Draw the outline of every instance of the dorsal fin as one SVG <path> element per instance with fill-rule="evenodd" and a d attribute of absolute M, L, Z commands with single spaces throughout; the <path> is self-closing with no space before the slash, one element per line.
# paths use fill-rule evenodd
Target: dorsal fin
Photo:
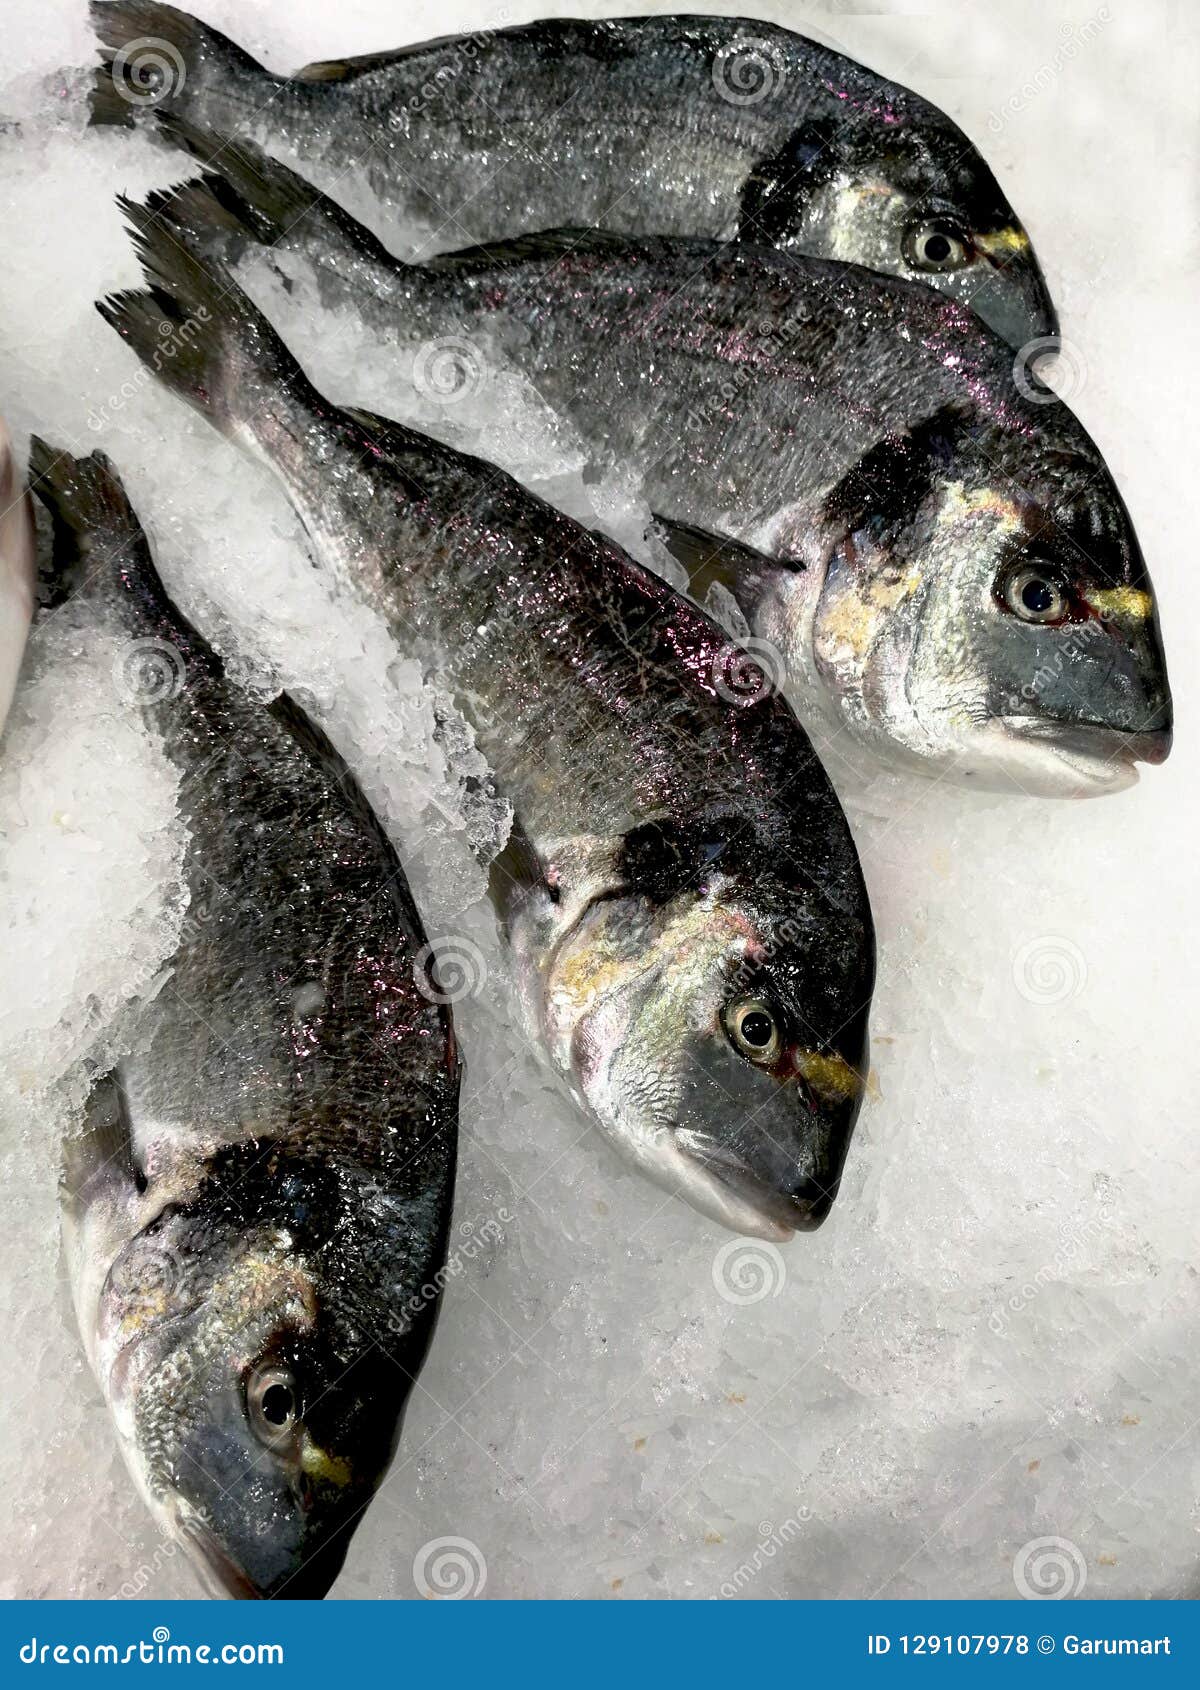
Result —
<path fill-rule="evenodd" d="M 314 83 L 334 83 L 348 81 L 377 69 L 385 68 L 413 57 L 443 48 L 451 48 L 457 73 L 462 64 L 464 42 L 473 39 L 460 34 L 452 34 L 390 50 L 311 63 L 294 72 L 292 80 Z M 521 25 L 512 30 L 488 31 L 489 36 L 523 33 Z M 435 72 L 429 79 L 435 80 Z"/>
<path fill-rule="evenodd" d="M 435 256 L 422 262 L 422 269 L 442 272 L 489 267 L 535 260 L 555 260 L 577 253 L 582 255 L 627 252 L 631 246 L 643 247 L 646 242 L 612 232 L 584 227 L 568 227 L 531 233 L 502 241 L 482 243 Z"/>

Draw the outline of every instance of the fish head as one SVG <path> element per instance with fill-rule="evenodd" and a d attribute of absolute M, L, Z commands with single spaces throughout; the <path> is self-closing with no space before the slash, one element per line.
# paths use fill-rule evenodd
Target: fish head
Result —
<path fill-rule="evenodd" d="M 915 114 L 900 122 L 854 121 L 845 113 L 810 119 L 790 136 L 779 152 L 756 167 L 743 190 L 739 234 L 789 250 L 854 264 L 928 286 L 968 306 L 1013 347 L 1023 348 L 1036 339 L 1052 347 L 1059 335 L 1058 317 L 1028 236 L 980 153 L 957 127 L 930 109 L 927 121 Z"/>
<path fill-rule="evenodd" d="M 780 877 L 757 825 L 735 817 L 645 823 L 626 836 L 622 890 L 593 903 L 556 955 L 547 986 L 553 1040 L 578 1101 L 594 1116 L 621 1154 L 700 1212 L 743 1235 L 779 1240 L 820 1225 L 833 1203 L 864 1090 L 873 941 L 864 893 L 843 910 L 818 890 Z"/>
<path fill-rule="evenodd" d="M 992 429 L 969 439 L 941 415 L 898 442 L 887 442 L 866 456 L 825 507 L 837 520 L 812 627 L 812 650 L 825 687 L 842 702 L 844 725 L 892 760 L 899 751 L 930 772 L 944 771 L 977 785 L 1047 796 L 1084 796 L 1119 791 L 1137 780 L 1137 762 L 1161 763 L 1171 747 L 1172 708 L 1155 598 L 1130 518 L 1107 470 L 1076 424 L 1073 440 L 1055 443 L 1052 422 L 1033 453 L 1021 431 Z"/>
<path fill-rule="evenodd" d="M 210 1594 L 250 1598 L 323 1597 L 340 1570 L 353 1529 L 386 1470 L 398 1438 L 405 1399 L 419 1363 L 412 1332 L 363 1300 L 360 1254 L 381 1244 L 364 1205 L 347 1200 L 344 1171 L 269 1155 L 258 1167 L 244 1163 L 238 1183 L 224 1178 L 183 1207 L 171 1208 L 127 1245 L 109 1270 L 100 1300 L 100 1353 L 106 1360 L 106 1389 L 129 1465 L 162 1529 L 181 1544 Z M 378 1260 L 367 1284 L 387 1283 Z"/>

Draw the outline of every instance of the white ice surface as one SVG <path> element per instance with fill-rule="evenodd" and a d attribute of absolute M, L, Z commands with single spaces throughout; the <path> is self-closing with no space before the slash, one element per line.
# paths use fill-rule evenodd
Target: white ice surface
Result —
<path fill-rule="evenodd" d="M 718 1230 L 630 1174 L 539 1077 L 491 979 L 457 1007 L 466 1060 L 456 1260 L 436 1344 L 411 1406 L 399 1459 L 355 1540 L 337 1595 L 417 1595 L 413 1558 L 435 1539 L 464 1538 L 492 1596 L 1010 1596 L 1040 1570 L 1096 1597 L 1200 1594 L 1197 1062 L 1194 1010 L 1197 803 L 1194 471 L 1185 455 L 1196 386 L 1197 28 L 1183 5 L 1113 0 L 1098 8 L 999 0 L 912 16 L 759 4 L 762 16 L 817 31 L 941 103 L 983 147 L 1032 232 L 1062 312 L 1072 402 L 1103 448 L 1131 507 L 1159 592 L 1180 722 L 1177 751 L 1130 793 L 1080 806 L 984 797 L 904 777 L 851 778 L 835 745 L 824 749 L 851 813 L 874 900 L 882 961 L 874 1016 L 876 1095 L 864 1110 L 840 1201 L 820 1234 L 741 1260 Z M 60 1278 L 53 1169 L 56 1138 L 78 1097 L 80 1057 L 119 1048 L 122 1015 L 169 956 L 181 913 L 171 773 L 112 702 L 115 652 L 68 611 L 37 637 L 0 752 L 0 1347 L 7 1385 L 0 1411 L 0 1592 L 17 1595 L 192 1594 L 190 1576 L 134 1497 L 74 1333 Z M 489 923 L 463 837 L 466 757 L 433 742 L 432 701 L 368 615 L 311 569 L 284 498 L 188 412 L 138 378 L 133 358 L 91 310 L 95 295 L 139 280 L 111 196 L 179 178 L 181 163 L 124 134 L 83 137 L 72 80 L 56 73 L 91 58 L 81 2 L 7 8 L 0 133 L 0 405 L 20 450 L 30 428 L 83 453 L 100 444 L 124 473 L 172 591 L 255 686 L 293 685 L 350 757 L 403 851 L 433 931 L 488 948 Z M 545 14 L 544 5 L 392 5 L 389 0 L 203 0 L 198 10 L 275 68 Z M 567 437 L 505 395 L 505 438 L 555 471 L 564 500 L 586 506 Z M 605 489 L 617 530 L 636 527 L 636 489 Z M 481 838 L 503 832 L 504 815 L 475 807 L 467 819 Z M 620 16 L 623 4 L 566 8 Z"/>

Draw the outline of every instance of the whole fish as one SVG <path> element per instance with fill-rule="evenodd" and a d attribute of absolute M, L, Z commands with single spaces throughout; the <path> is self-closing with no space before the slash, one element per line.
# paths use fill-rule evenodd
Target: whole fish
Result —
<path fill-rule="evenodd" d="M 149 198 L 151 211 L 231 259 L 253 240 L 311 259 L 326 302 L 353 305 L 371 327 L 417 351 L 414 376 L 449 347 L 459 382 L 486 380 L 489 367 L 516 364 L 547 402 L 577 425 L 597 464 L 632 467 L 701 598 L 715 579 L 730 587 L 757 636 L 776 650 L 809 730 L 846 731 L 880 756 L 974 783 L 1064 797 L 1116 791 L 1136 780 L 1136 760 L 1162 761 L 1171 745 L 1171 701 L 1153 591 L 1129 516 L 1098 449 L 1071 412 L 968 312 L 924 289 L 852 267 L 736 244 L 559 232 L 407 266 L 394 259 L 346 213 L 254 146 L 207 136 L 167 117 L 165 130 L 223 172 Z"/>
<path fill-rule="evenodd" d="M 0 421 L 0 730 L 3 727 L 14 691 L 33 609 L 36 568 L 35 542 L 28 497 L 14 463 L 8 431 Z"/>
<path fill-rule="evenodd" d="M 215 29 L 157 0 L 93 0 L 91 12 L 103 50 L 91 107 L 96 123 L 128 123 L 142 105 L 294 150 L 333 192 L 350 171 L 363 177 L 392 220 L 421 227 L 438 247 L 500 239 L 569 222 L 628 232 L 749 239 L 917 279 L 971 306 L 1015 346 L 1058 336 L 1057 318 L 1028 236 L 981 155 L 958 126 L 930 102 L 820 44 L 759 20 L 684 15 L 603 20 L 553 19 L 307 67 L 291 78 L 272 75 Z"/>
<path fill-rule="evenodd" d="M 116 295 L 99 309 L 164 383 L 279 475 L 304 521 L 319 559 L 356 584 L 397 638 L 456 698 L 515 813 L 514 836 L 492 879 L 512 949 L 529 1037 L 616 1146 L 645 1172 L 733 1230 L 779 1239 L 820 1222 L 832 1202 L 863 1090 L 874 940 L 864 883 L 844 815 L 803 731 L 758 665 L 701 612 L 599 535 L 587 532 L 491 467 L 384 419 L 337 409 L 316 393 L 269 324 L 224 271 L 200 263 L 165 224 L 126 203 L 153 292 Z"/>
<path fill-rule="evenodd" d="M 78 1323 L 130 1469 L 161 1527 L 180 1540 L 212 1592 L 251 1597 L 322 1597 L 341 1568 L 351 1534 L 392 1459 L 408 1395 L 432 1335 L 452 1197 L 460 1077 L 450 1016 L 427 969 L 423 931 L 395 853 L 334 749 L 286 695 L 265 706 L 226 682 L 218 657 L 168 600 L 120 481 L 101 454 L 78 460 L 34 440 L 30 464 L 36 492 L 54 514 L 59 597 L 78 588 L 118 639 L 120 690 L 144 715 L 179 777 L 179 810 L 191 833 L 184 866 L 190 902 L 167 982 L 138 1012 L 131 1051 L 94 1085 L 80 1129 L 64 1147 L 64 1233 Z"/>

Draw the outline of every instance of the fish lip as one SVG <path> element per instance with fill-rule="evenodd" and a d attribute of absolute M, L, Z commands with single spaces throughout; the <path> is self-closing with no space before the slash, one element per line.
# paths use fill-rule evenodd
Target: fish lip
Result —
<path fill-rule="evenodd" d="M 1149 730 L 1125 729 L 1101 723 L 1059 724 L 1021 716 L 1002 716 L 1001 721 L 1005 731 L 1017 738 L 1042 742 L 1071 766 L 1096 775 L 1110 771 L 1112 783 L 1132 784 L 1138 777 L 1135 765 L 1138 761 L 1154 765 L 1163 763 L 1169 754 L 1174 736 L 1170 727 Z"/>
<path fill-rule="evenodd" d="M 174 1510 L 175 1529 L 186 1548 L 192 1551 L 189 1557 L 202 1583 L 211 1595 L 241 1600 L 263 1600 L 266 1595 L 231 1557 L 201 1517 L 177 1503 Z"/>
<path fill-rule="evenodd" d="M 832 1206 L 835 1193 L 825 1192 L 815 1201 L 793 1197 L 780 1192 L 759 1177 L 744 1163 L 730 1161 L 724 1156 L 708 1151 L 699 1143 L 682 1141 L 677 1134 L 678 1148 L 682 1154 L 700 1167 L 713 1182 L 729 1191 L 752 1208 L 761 1219 L 776 1229 L 778 1241 L 786 1242 L 797 1232 L 813 1232 L 822 1225 Z"/>

